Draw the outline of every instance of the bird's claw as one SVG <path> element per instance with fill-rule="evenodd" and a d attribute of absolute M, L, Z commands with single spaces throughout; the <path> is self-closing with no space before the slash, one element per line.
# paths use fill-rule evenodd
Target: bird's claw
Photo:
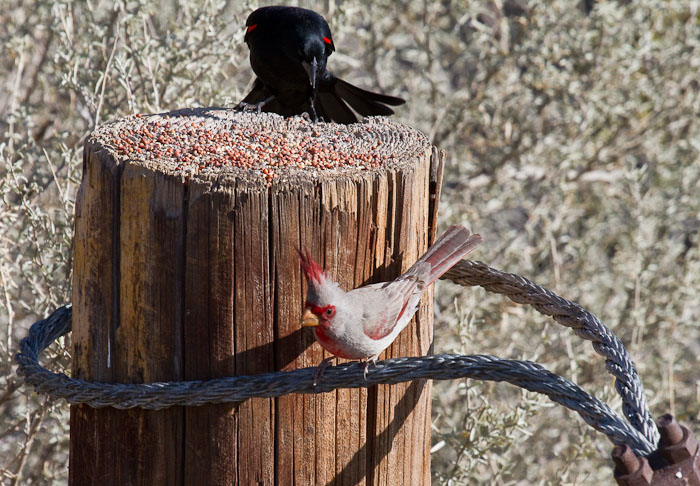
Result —
<path fill-rule="evenodd" d="M 316 101 L 316 97 L 315 92 L 309 100 L 309 104 L 311 109 L 311 113 L 305 112 L 302 116 L 306 115 L 306 117 L 315 123 L 321 122 L 325 122 L 324 118 L 318 116 L 315 106 Z"/>
<path fill-rule="evenodd" d="M 334 359 L 334 357 L 329 357 L 322 360 L 315 371 L 313 377 L 313 386 L 315 387 L 322 377 L 324 370 L 329 367 Z"/>
<path fill-rule="evenodd" d="M 276 95 L 272 95 L 257 103 L 248 103 L 244 101 L 239 102 L 234 108 L 235 111 L 242 112 L 255 112 L 260 115 L 262 108 L 275 99 Z"/>
<path fill-rule="evenodd" d="M 314 122 L 315 123 L 319 121 L 319 118 L 316 111 L 315 106 L 315 100 L 313 96 L 312 99 L 310 101 L 310 105 L 312 113 L 311 114 L 312 117 Z"/>
<path fill-rule="evenodd" d="M 363 375 L 366 382 L 369 370 L 369 366 L 370 362 L 374 365 L 376 366 L 377 360 L 377 356 L 374 356 L 367 359 L 367 360 L 363 362 Z"/>
<path fill-rule="evenodd" d="M 263 102 L 252 104 L 244 102 L 240 102 L 234 107 L 234 111 L 239 112 L 254 112 L 260 114 L 264 105 Z"/>

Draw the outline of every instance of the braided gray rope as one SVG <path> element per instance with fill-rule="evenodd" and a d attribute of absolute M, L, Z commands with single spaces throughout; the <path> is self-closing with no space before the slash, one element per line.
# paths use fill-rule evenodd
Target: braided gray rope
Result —
<path fill-rule="evenodd" d="M 605 358 L 605 367 L 615 378 L 615 387 L 622 400 L 623 412 L 634 428 L 642 433 L 650 443 L 656 444 L 659 440 L 659 434 L 650 411 L 643 387 L 635 366 L 624 345 L 596 316 L 582 308 L 579 304 L 567 300 L 523 277 L 494 269 L 480 262 L 461 260 L 442 277 L 464 286 L 480 286 L 490 292 L 502 294 L 517 303 L 531 305 L 539 312 L 549 316 L 562 325 L 572 328 L 576 335 L 593 343 L 594 350 Z"/>
<path fill-rule="evenodd" d="M 367 387 L 377 384 L 392 384 L 420 379 L 444 380 L 468 377 L 483 380 L 504 381 L 529 390 L 547 395 L 550 399 L 578 413 L 586 423 L 604 434 L 615 444 L 626 443 L 639 454 L 648 455 L 654 450 L 654 445 L 601 401 L 588 394 L 575 384 L 546 370 L 538 364 L 526 361 L 509 360 L 487 355 L 440 355 L 412 358 L 397 358 L 378 362 L 365 379 L 363 368 L 355 363 L 346 363 L 324 369 L 323 380 L 314 386 L 315 367 L 285 372 L 276 372 L 250 376 L 240 376 L 200 381 L 129 384 L 96 383 L 70 378 L 61 373 L 51 373 L 38 363 L 39 353 L 57 338 L 71 331 L 72 308 L 64 305 L 46 319 L 33 324 L 28 337 L 22 340 L 20 350 L 15 359 L 19 363 L 18 374 L 24 376 L 26 383 L 34 386 L 37 392 L 47 394 L 54 399 L 62 398 L 72 404 L 85 404 L 96 407 L 161 409 L 176 405 L 195 406 L 211 403 L 230 403 L 253 397 L 275 397 L 293 393 L 323 393 L 339 388 L 352 388 Z"/>

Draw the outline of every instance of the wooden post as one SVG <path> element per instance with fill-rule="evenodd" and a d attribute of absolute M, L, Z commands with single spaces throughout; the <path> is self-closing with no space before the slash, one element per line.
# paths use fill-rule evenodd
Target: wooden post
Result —
<path fill-rule="evenodd" d="M 347 126 L 201 108 L 162 115 L 129 117 L 101 127 L 86 140 L 83 178 L 76 206 L 73 312 L 73 376 L 89 380 L 130 383 L 203 379 L 316 366 L 327 354 L 298 323 L 306 288 L 294 248 L 306 248 L 344 288 L 394 278 L 413 263 L 433 239 L 443 158 L 422 134 L 385 118 Z M 430 382 L 422 380 L 407 384 L 250 400 L 233 405 L 174 407 L 160 411 L 96 409 L 80 405 L 71 408 L 70 485 L 178 484 L 247 485 L 413 485 L 430 483 Z M 413 321 L 381 358 L 429 354 L 432 343 L 432 295 L 429 291 Z"/>

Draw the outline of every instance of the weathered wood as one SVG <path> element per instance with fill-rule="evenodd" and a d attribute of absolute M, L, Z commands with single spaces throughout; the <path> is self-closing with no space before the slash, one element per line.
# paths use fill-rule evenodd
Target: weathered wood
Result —
<path fill-rule="evenodd" d="M 135 383 L 182 380 L 182 284 L 184 201 L 184 187 L 179 178 L 130 164 L 118 167 L 106 151 L 89 145 L 86 149 L 85 177 L 76 217 L 75 285 L 74 373 L 78 378 Z M 182 442 L 182 409 L 178 407 L 156 412 L 137 409 L 128 411 L 94 410 L 79 405 L 71 411 L 76 424 L 72 431 L 71 484 L 92 484 L 96 477 L 107 484 L 174 484 L 180 475 L 182 453 L 169 444 Z M 94 443 L 83 443 L 86 437 L 94 438 Z"/>
<path fill-rule="evenodd" d="M 357 125 L 311 124 L 303 120 L 202 109 L 149 117 L 130 117 L 100 128 L 86 141 L 83 178 L 76 210 L 74 286 L 74 376 L 115 383 L 202 379 L 315 366 L 328 355 L 298 323 L 306 291 L 295 248 L 306 248 L 344 289 L 393 278 L 409 267 L 426 249 L 433 237 L 443 158 L 421 134 L 384 118 Z M 148 412 L 71 407 L 71 484 L 143 484 L 290 485 L 297 484 L 376 485 L 429 484 L 430 411 L 431 382 L 419 381 L 408 384 L 251 400 L 234 405 L 210 405 Z M 432 295 L 429 291 L 415 318 L 382 357 L 422 355 L 432 351 Z"/>
<path fill-rule="evenodd" d="M 72 331 L 73 355 L 72 364 L 74 377 L 104 382 L 114 382 L 113 369 L 108 363 L 115 325 L 119 317 L 116 313 L 118 294 L 113 285 L 117 270 L 118 261 L 113 243 L 118 241 L 115 237 L 119 203 L 119 164 L 105 160 L 103 164 L 96 162 L 98 152 L 86 146 L 84 154 L 83 176 L 76 202 L 74 252 L 74 274 L 80 278 L 74 278 L 72 302 L 73 306 Z M 106 486 L 115 485 L 111 468 L 116 462 L 117 449 L 103 445 L 114 427 L 116 411 L 109 409 L 98 410 L 84 405 L 71 406 L 70 428 L 71 432 L 69 473 L 71 485 L 87 485 L 97 478 Z M 101 439 L 85 441 L 86 437 L 98 437 Z"/>
<path fill-rule="evenodd" d="M 119 229 L 120 250 L 119 301 L 119 322 L 111 352 L 115 375 L 119 380 L 134 383 L 161 381 L 177 381 L 183 378 L 182 307 L 184 276 L 183 272 L 184 254 L 185 193 L 184 186 L 177 176 L 152 171 L 137 164 L 126 164 L 121 175 Z M 182 443 L 183 410 L 180 406 L 160 411 L 149 411 L 138 409 L 127 411 L 123 421 L 117 416 L 119 426 L 113 431 L 115 443 L 129 446 L 130 454 L 118 454 L 114 475 L 118 484 L 176 484 L 182 469 L 182 451 L 169 445 L 173 443 Z"/>

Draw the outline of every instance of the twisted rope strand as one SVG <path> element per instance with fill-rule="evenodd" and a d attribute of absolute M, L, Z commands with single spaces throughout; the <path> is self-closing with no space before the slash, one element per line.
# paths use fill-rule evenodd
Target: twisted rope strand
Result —
<path fill-rule="evenodd" d="M 615 389 L 622 398 L 623 404 L 623 412 L 634 428 L 640 431 L 650 443 L 656 444 L 659 439 L 659 434 L 650 411 L 643 387 L 635 366 L 622 342 L 593 314 L 587 311 L 578 304 L 560 297 L 553 292 L 532 282 L 526 278 L 494 269 L 480 262 L 461 260 L 442 277 L 464 286 L 481 286 L 487 291 L 504 295 L 516 303 L 532 305 L 538 312 L 552 317 L 559 324 L 572 328 L 577 336 L 593 342 L 593 349 L 605 358 L 605 367 L 615 378 Z"/>
<path fill-rule="evenodd" d="M 51 316 L 32 325 L 28 338 L 23 339 L 16 360 L 19 364 L 18 373 L 40 393 L 49 394 L 53 399 L 62 398 L 72 404 L 86 404 L 96 408 L 110 406 L 120 409 L 136 408 L 161 409 L 173 406 L 196 406 L 208 403 L 230 403 L 254 397 L 275 397 L 293 393 L 323 393 L 339 388 L 368 387 L 377 384 L 392 384 L 419 379 L 431 379 L 444 380 L 469 377 L 483 380 L 504 381 L 529 390 L 547 395 L 550 399 L 578 413 L 586 423 L 604 434 L 614 443 L 626 443 L 639 454 L 649 455 L 655 447 L 638 431 L 633 428 L 604 403 L 588 394 L 575 384 L 546 370 L 538 364 L 526 361 L 508 360 L 486 355 L 440 355 L 412 358 L 397 358 L 378 362 L 365 380 L 363 368 L 355 363 L 346 363 L 325 369 L 322 382 L 314 386 L 315 368 L 307 368 L 286 372 L 276 372 L 250 376 L 240 376 L 202 381 L 125 384 L 98 383 L 69 378 L 64 373 L 52 373 L 38 364 L 38 354 L 55 340 L 71 331 L 72 307 L 64 306 L 55 311 Z"/>

